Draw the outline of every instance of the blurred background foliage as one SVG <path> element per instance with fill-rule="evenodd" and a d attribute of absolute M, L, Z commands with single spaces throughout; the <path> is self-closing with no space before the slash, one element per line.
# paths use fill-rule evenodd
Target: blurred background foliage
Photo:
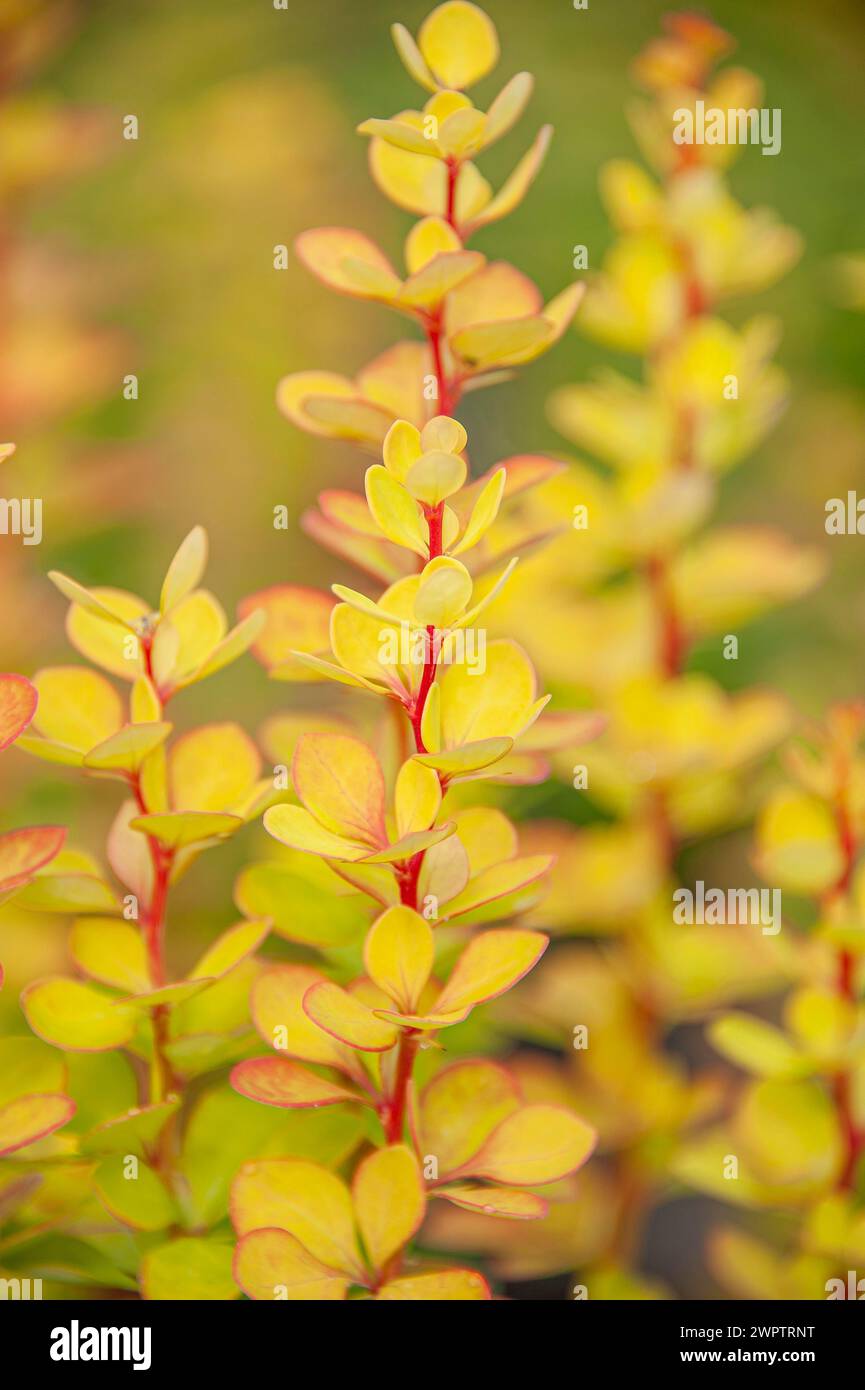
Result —
<path fill-rule="evenodd" d="M 43 42 L 1 81 L 2 125 L 24 132 L 2 157 L 0 392 L 5 418 L 0 432 L 19 446 L 2 473 L 3 495 L 44 498 L 44 539 L 38 548 L 0 537 L 0 573 L 5 597 L 0 668 L 25 672 L 71 660 L 63 629 L 64 604 L 43 577 L 53 567 L 93 584 L 114 583 L 152 597 L 178 540 L 198 521 L 207 527 L 213 548 L 208 582 L 228 605 L 271 583 L 357 579 L 299 531 L 273 529 L 273 508 L 283 503 L 295 519 L 323 486 L 360 485 L 360 464 L 350 447 L 301 435 L 274 408 L 278 377 L 315 364 L 349 374 L 393 340 L 393 325 L 378 307 L 328 296 L 290 254 L 288 270 L 274 270 L 273 251 L 310 224 L 351 223 L 396 254 L 410 220 L 373 189 L 356 123 L 412 102 L 416 93 L 386 38 L 392 19 L 416 31 L 428 0 L 291 0 L 287 11 L 260 0 L 144 0 L 128 6 L 96 0 L 76 6 L 45 4 Z M 796 269 L 758 302 L 785 324 L 779 359 L 792 381 L 791 405 L 778 430 L 724 483 L 719 520 L 765 521 L 827 553 L 829 578 L 813 595 L 749 626 L 735 664 L 699 647 L 690 662 L 732 688 L 772 684 L 812 716 L 834 699 L 861 693 L 865 603 L 859 538 L 824 535 L 824 503 L 861 483 L 865 405 L 862 320 L 839 300 L 832 258 L 865 247 L 865 203 L 861 197 L 865 92 L 861 77 L 865 14 L 858 0 L 816 6 L 805 0 L 715 0 L 711 16 L 738 39 L 737 60 L 762 75 L 768 105 L 783 112 L 783 148 L 777 159 L 748 150 L 732 172 L 732 190 L 745 205 L 767 204 L 805 236 L 805 254 Z M 628 66 L 660 24 L 665 0 L 622 0 L 575 12 L 568 0 L 488 0 L 503 43 L 502 76 L 523 67 L 537 74 L 531 126 L 553 122 L 555 139 L 541 176 L 519 212 L 483 234 L 483 251 L 520 264 L 548 297 L 569 280 L 574 245 L 584 243 L 595 268 L 612 238 L 597 192 L 598 167 L 612 157 L 637 154 L 624 112 L 633 92 Z M 508 454 L 564 449 L 544 410 L 551 389 L 619 359 L 573 333 L 511 385 L 467 399 L 464 415 L 477 473 Z M 86 784 L 12 753 L 2 763 L 2 827 L 42 820 L 69 823 L 71 845 L 98 849 L 117 800 L 109 784 Z M 180 969 L 234 916 L 230 886 L 240 864 L 260 853 L 265 833 L 258 827 L 189 878 L 178 890 L 174 939 Z M 323 698 L 274 686 L 247 659 L 184 701 L 182 726 L 234 717 L 253 730 L 268 713 Z M 0 1027 L 21 1027 L 17 990 L 34 976 L 63 965 L 65 927 L 15 911 L 14 903 L 0 914 L 0 944 L 9 982 L 0 999 Z M 584 818 L 582 799 L 555 785 L 524 790 L 512 799 L 515 814 Z M 519 150 L 513 136 L 484 165 L 494 184 L 510 169 Z M 123 116 L 139 118 L 139 140 L 122 139 Z M 123 377 L 138 375 L 139 399 L 123 399 Z M 740 324 L 756 307 L 744 297 L 730 314 Z M 481 106 L 497 87 L 491 77 L 476 92 Z"/>

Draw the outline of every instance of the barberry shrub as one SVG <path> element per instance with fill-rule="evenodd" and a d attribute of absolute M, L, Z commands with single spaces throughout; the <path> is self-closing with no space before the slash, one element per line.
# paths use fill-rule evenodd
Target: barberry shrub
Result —
<path fill-rule="evenodd" d="M 11 1270 L 110 1288 L 137 1289 L 150 1298 L 228 1298 L 237 1294 L 230 1274 L 231 1246 L 218 1225 L 226 1220 L 228 1169 L 268 1137 L 256 1132 L 223 1142 L 229 1093 L 218 1070 L 249 1050 L 247 995 L 256 970 L 254 954 L 269 932 L 267 920 L 244 920 L 224 931 L 180 980 L 173 974 L 167 937 L 170 891 L 205 851 L 228 840 L 277 796 L 271 778 L 260 778 L 260 754 L 236 723 L 207 724 L 174 738 L 166 709 L 180 692 L 220 671 L 244 652 L 262 628 L 263 614 L 251 613 L 230 632 L 220 603 L 200 584 L 207 558 L 207 535 L 197 526 L 180 546 L 166 573 L 158 606 L 120 588 L 86 588 L 63 574 L 51 574 L 56 587 L 70 602 L 66 630 L 73 647 L 92 664 L 42 668 L 31 681 L 6 676 L 2 687 L 5 736 L 26 752 L 52 765 L 119 782 L 125 795 L 106 837 L 107 868 L 84 850 L 42 844 L 55 830 L 17 832 L 5 887 L 17 888 L 16 905 L 37 912 L 72 916 L 69 949 L 77 974 L 36 979 L 24 989 L 20 1005 L 34 1036 L 3 1039 L 3 1088 L 16 1091 L 4 1111 L 13 1155 L 6 1160 L 4 1220 L 12 1223 L 0 1241 L 0 1262 Z"/>
<path fill-rule="evenodd" d="M 256 1159 L 241 1167 L 231 1190 L 237 1284 L 256 1299 L 484 1299 L 491 1293 L 481 1274 L 409 1253 L 431 1200 L 509 1221 L 545 1218 L 548 1202 L 534 1190 L 578 1170 L 593 1147 L 594 1131 L 567 1104 L 526 1104 L 515 1078 L 497 1061 L 467 1057 L 472 1010 L 507 991 L 532 969 L 548 945 L 543 932 L 503 925 L 536 901 L 553 859 L 547 852 L 522 853 L 515 827 L 499 808 L 472 802 L 478 782 L 543 778 L 549 751 L 591 737 L 597 722 L 584 712 L 547 714 L 526 652 L 507 635 L 487 643 L 484 623 L 516 563 L 504 562 L 514 538 L 530 535 L 516 515 L 502 525 L 500 509 L 555 469 L 534 455 L 509 459 L 469 481 L 466 430 L 455 415 L 461 398 L 535 357 L 559 337 L 576 310 L 581 287 L 571 286 L 546 305 L 521 271 L 466 247 L 471 235 L 518 204 L 539 167 L 551 133 L 544 129 L 495 196 L 473 158 L 511 128 L 530 98 L 532 78 L 518 73 L 484 113 L 464 93 L 496 64 L 499 40 L 490 19 L 473 4 L 449 0 L 426 18 L 416 40 L 399 24 L 392 35 L 410 75 L 430 94 L 423 108 L 363 122 L 375 181 L 400 206 L 420 216 L 405 241 L 405 276 L 359 231 L 328 226 L 301 234 L 299 257 L 332 289 L 394 307 L 420 330 L 350 378 L 323 371 L 297 373 L 279 385 L 280 407 L 295 424 L 315 434 L 354 441 L 378 458 L 365 472 L 365 493 L 326 491 L 306 527 L 314 537 L 373 576 L 375 594 L 336 584 L 332 595 L 280 585 L 247 600 L 267 618 L 254 650 L 275 679 L 336 682 L 364 696 L 350 722 L 331 713 L 289 714 L 270 720 L 263 738 L 293 798 L 266 811 L 264 827 L 284 851 L 242 872 L 236 898 L 244 912 L 272 919 L 276 933 L 308 950 L 307 959 L 265 968 L 252 989 L 252 1015 L 269 1053 L 237 1063 L 231 1081 L 241 1095 L 271 1107 L 351 1109 L 368 1117 L 350 1175 L 294 1155 Z"/>
<path fill-rule="evenodd" d="M 527 1090 L 567 1095 L 599 1131 L 599 1156 L 581 1176 L 570 1207 L 529 1246 L 505 1235 L 489 1238 L 478 1223 L 450 1217 L 438 1223 L 437 1240 L 495 1253 L 497 1271 L 511 1278 L 572 1268 L 590 1298 L 654 1298 L 665 1292 L 640 1269 L 645 1222 L 653 1208 L 692 1184 L 691 1140 L 724 1110 L 724 1085 L 716 1067 L 697 1068 L 669 1041 L 716 1009 L 773 991 L 784 977 L 785 942 L 753 921 L 676 920 L 676 871 L 693 879 L 707 862 L 744 888 L 755 880 L 750 865 L 713 852 L 715 838 L 748 824 L 764 795 L 767 759 L 792 730 L 794 713 L 782 695 L 768 689 L 726 688 L 710 672 L 735 671 L 745 624 L 812 589 L 822 574 L 821 557 L 767 526 L 708 525 L 721 480 L 763 440 L 786 405 L 787 382 L 772 358 L 779 325 L 762 314 L 735 328 L 720 313 L 727 301 L 770 286 L 796 262 L 801 239 L 766 209 L 746 210 L 731 194 L 725 172 L 744 147 L 733 144 L 677 144 L 673 132 L 698 101 L 725 110 L 761 106 L 761 83 L 744 69 L 717 65 L 734 47 L 730 37 L 699 16 L 677 13 L 637 60 L 633 73 L 645 92 L 629 109 L 634 132 L 653 173 L 634 160 L 616 159 L 601 170 L 601 194 L 616 234 L 597 271 L 591 272 L 576 328 L 605 347 L 643 360 L 639 376 L 607 369 L 590 382 L 560 388 L 549 401 L 552 423 L 597 461 L 579 461 L 535 491 L 533 520 L 540 530 L 557 520 L 569 528 L 533 559 L 503 601 L 505 621 L 524 638 L 546 679 L 603 710 L 608 726 L 574 761 L 555 755 L 557 769 L 588 803 L 587 826 L 546 825 L 539 831 L 558 856 L 550 894 L 535 916 L 547 929 L 596 941 L 555 950 L 506 1007 L 513 1032 L 567 1049 L 564 1067 L 529 1056 L 515 1063 Z M 717 1185 L 735 1196 L 718 1165 Z"/>

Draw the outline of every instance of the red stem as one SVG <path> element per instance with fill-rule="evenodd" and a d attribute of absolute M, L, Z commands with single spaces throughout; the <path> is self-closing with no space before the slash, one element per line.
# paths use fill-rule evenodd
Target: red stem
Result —
<path fill-rule="evenodd" d="M 865 1132 L 857 1128 L 851 1075 L 849 1071 L 840 1071 L 834 1078 L 834 1098 L 845 1147 L 845 1157 L 839 1181 L 840 1188 L 846 1191 L 853 1190 L 859 1159 L 865 1146 Z M 831 900 L 848 892 L 855 862 L 857 847 L 846 799 L 846 770 L 842 770 L 836 814 L 839 836 L 844 858 L 842 870 L 838 880 L 826 897 Z M 838 958 L 837 988 L 841 998 L 853 1004 L 855 1000 L 855 959 L 849 950 L 840 950 Z"/>

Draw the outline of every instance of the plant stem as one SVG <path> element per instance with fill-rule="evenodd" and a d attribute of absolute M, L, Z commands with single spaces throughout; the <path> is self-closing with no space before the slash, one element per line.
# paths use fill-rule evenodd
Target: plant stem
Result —
<path fill-rule="evenodd" d="M 407 1030 L 402 1033 L 399 1045 L 392 1093 L 387 1109 L 385 1124 L 385 1136 L 387 1144 L 395 1144 L 401 1142 L 405 1119 L 408 1090 L 412 1074 L 414 1062 L 421 1035 L 418 1030 Z"/>
<path fill-rule="evenodd" d="M 857 1166 L 865 1143 L 865 1133 L 857 1127 L 851 1072 L 843 1069 L 834 1076 L 833 1094 L 844 1143 L 844 1159 L 838 1185 L 843 1191 L 850 1191 L 854 1186 Z M 847 770 L 842 768 L 836 811 L 836 818 L 843 856 L 843 867 L 838 880 L 827 896 L 829 900 L 845 895 L 849 889 L 857 852 L 857 846 L 847 804 Z M 837 967 L 837 989 L 841 998 L 852 1005 L 856 1000 L 855 975 L 855 959 L 850 951 L 842 949 L 839 953 Z"/>

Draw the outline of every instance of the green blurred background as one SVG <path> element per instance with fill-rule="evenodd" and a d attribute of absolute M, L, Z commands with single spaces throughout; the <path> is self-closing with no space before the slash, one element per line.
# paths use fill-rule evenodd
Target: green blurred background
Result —
<path fill-rule="evenodd" d="M 273 530 L 274 505 L 298 515 L 322 486 L 358 485 L 364 463 L 351 448 L 298 434 L 275 410 L 274 389 L 281 374 L 314 365 L 349 374 L 406 331 L 386 310 L 332 296 L 292 258 L 288 271 L 273 269 L 273 248 L 312 224 L 360 226 L 397 259 L 411 218 L 385 202 L 369 179 L 358 121 L 412 104 L 418 95 L 392 48 L 387 27 L 398 18 L 416 32 L 428 0 L 292 0 L 286 12 L 263 0 L 104 0 L 76 8 L 53 49 L 17 94 L 92 120 L 85 166 L 41 183 L 10 219 L 13 313 L 45 319 L 47 352 L 54 315 L 74 326 L 54 405 L 21 411 L 13 427 L 19 453 L 5 467 L 5 492 L 44 498 L 44 541 L 38 548 L 0 537 L 0 575 L 6 592 L 0 668 L 24 671 L 76 659 L 64 641 L 64 603 L 43 577 L 50 567 L 155 597 L 178 540 L 198 521 L 211 533 L 209 585 L 231 613 L 243 595 L 281 580 L 325 584 L 352 575 L 295 529 Z M 774 160 L 749 149 L 733 169 L 732 189 L 746 205 L 766 203 L 806 236 L 804 260 L 772 293 L 732 306 L 737 322 L 759 309 L 779 313 L 786 329 L 779 358 L 793 380 L 790 412 L 762 449 L 723 484 L 722 518 L 768 522 L 827 551 L 831 577 L 814 596 L 747 629 L 736 666 L 715 674 L 738 685 L 773 683 L 809 714 L 861 689 L 865 604 L 860 538 L 825 538 L 824 501 L 858 485 L 863 454 L 863 320 L 837 300 L 831 258 L 865 247 L 863 168 L 865 13 L 859 1 L 719 0 L 710 13 L 739 40 L 735 59 L 764 77 L 767 104 L 783 111 L 783 150 Z M 482 106 L 513 71 L 528 67 L 538 80 L 528 117 L 484 162 L 484 172 L 498 184 L 544 121 L 555 124 L 556 136 L 541 177 L 518 212 L 479 238 L 480 249 L 518 264 L 550 295 L 570 279 L 572 246 L 584 242 L 595 267 L 611 239 L 597 193 L 598 168 L 608 157 L 637 154 L 623 111 L 634 90 L 628 66 L 670 7 L 659 0 L 592 1 L 584 12 L 564 0 L 488 0 L 502 40 L 502 64 L 475 94 Z M 465 414 L 478 470 L 511 453 L 563 449 L 544 413 L 552 387 L 585 377 L 606 355 L 574 333 L 511 384 L 467 400 Z M 70 824 L 70 843 L 99 852 L 117 800 L 111 783 L 84 783 L 12 751 L 1 763 L 3 827 L 50 819 Z M 198 866 L 177 895 L 178 969 L 196 954 L 201 941 L 232 920 L 231 881 L 239 865 L 266 847 L 260 827 Z M 302 700 L 247 659 L 177 703 L 179 728 L 212 718 L 235 718 L 253 731 L 266 715 Z M 17 987 L 63 960 L 65 928 L 14 911 L 0 915 L 0 945 L 9 973 L 0 1022 L 16 1016 Z M 121 381 L 130 372 L 139 377 L 139 400 L 124 400 Z M 139 140 L 122 139 L 122 119 L 138 116 Z"/>

